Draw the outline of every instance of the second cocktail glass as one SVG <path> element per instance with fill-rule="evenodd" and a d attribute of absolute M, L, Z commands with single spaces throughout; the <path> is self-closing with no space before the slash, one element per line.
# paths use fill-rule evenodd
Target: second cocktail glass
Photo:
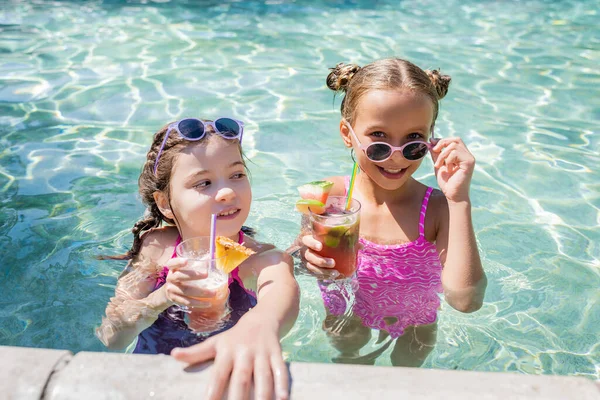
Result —
<path fill-rule="evenodd" d="M 317 253 L 321 256 L 334 259 L 335 263 L 334 269 L 340 274 L 336 278 L 352 278 L 356 270 L 356 266 L 358 247 L 360 215 L 361 203 L 355 199 L 351 199 L 350 207 L 346 209 L 346 197 L 342 196 L 329 196 L 327 200 L 325 213 L 321 214 L 316 214 L 310 211 L 310 220 L 312 232 L 314 237 L 323 244 L 323 249 Z"/>

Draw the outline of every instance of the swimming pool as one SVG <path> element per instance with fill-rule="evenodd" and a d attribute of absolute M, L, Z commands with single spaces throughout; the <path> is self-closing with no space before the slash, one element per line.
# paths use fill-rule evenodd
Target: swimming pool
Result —
<path fill-rule="evenodd" d="M 327 69 L 344 60 L 361 64 L 396 54 L 426 68 L 440 68 L 454 79 L 447 97 L 442 102 L 437 127 L 441 136 L 462 136 L 479 161 L 472 186 L 475 226 L 489 282 L 483 309 L 467 316 L 444 306 L 440 314 L 438 344 L 423 366 L 434 368 L 572 375 L 600 378 L 600 149 L 598 135 L 600 116 L 600 33 L 596 1 L 450 1 L 444 4 L 432 1 L 201 1 L 39 1 L 32 2 L 0 1 L 0 193 L 0 344 L 96 351 L 105 350 L 93 334 L 123 263 L 94 260 L 93 255 L 125 251 L 131 243 L 130 228 L 143 211 L 137 197 L 137 176 L 152 133 L 168 121 L 184 115 L 214 116 L 229 115 L 246 121 L 245 150 L 251 159 L 254 200 L 249 225 L 259 229 L 259 237 L 285 249 L 298 232 L 299 219 L 294 207 L 297 185 L 328 175 L 351 173 L 351 162 L 336 133 L 340 104 L 324 86 Z M 290 361 L 329 361 L 334 354 L 320 328 L 324 313 L 313 278 L 298 276 L 303 291 L 301 317 L 283 343 Z M 429 160 L 417 172 L 426 184 L 435 185 Z M 390 357 L 382 356 L 376 364 L 388 365 Z"/>

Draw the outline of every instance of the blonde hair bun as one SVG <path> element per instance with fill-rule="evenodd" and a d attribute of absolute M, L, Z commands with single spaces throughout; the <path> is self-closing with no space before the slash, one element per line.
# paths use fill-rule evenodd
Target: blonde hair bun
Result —
<path fill-rule="evenodd" d="M 354 75 L 359 71 L 360 71 L 361 67 L 355 64 L 350 64 L 338 63 L 334 68 L 330 68 L 330 72 L 327 77 L 326 81 L 328 88 L 334 91 L 346 91 L 351 80 Z"/>

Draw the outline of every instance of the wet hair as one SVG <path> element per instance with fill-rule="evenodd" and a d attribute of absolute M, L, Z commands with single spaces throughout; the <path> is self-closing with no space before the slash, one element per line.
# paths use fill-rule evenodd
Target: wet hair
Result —
<path fill-rule="evenodd" d="M 336 92 L 344 92 L 344 97 L 341 104 L 341 116 L 352 125 L 356 115 L 356 111 L 360 98 L 370 90 L 388 90 L 392 89 L 405 90 L 418 94 L 423 94 L 431 100 L 434 108 L 434 114 L 431 128 L 432 131 L 439 112 L 439 102 L 447 93 L 451 78 L 447 75 L 442 75 L 439 70 L 424 70 L 409 61 L 397 58 L 388 58 L 375 61 L 363 67 L 353 64 L 338 63 L 334 68 L 330 68 L 330 72 L 326 80 L 328 88 Z"/>
<path fill-rule="evenodd" d="M 142 234 L 151 229 L 159 227 L 165 223 L 169 225 L 175 225 L 175 221 L 163 215 L 154 199 L 154 192 L 160 191 L 166 194 L 167 198 L 171 198 L 170 186 L 172 171 L 178 156 L 182 150 L 188 146 L 205 145 L 212 140 L 223 140 L 231 143 L 231 140 L 223 138 L 209 130 L 204 138 L 199 141 L 190 141 L 173 132 L 169 136 L 162 151 L 155 174 L 154 167 L 158 153 L 171 122 L 154 134 L 152 143 L 148 152 L 138 180 L 138 188 L 141 199 L 146 208 L 143 218 L 136 222 L 131 230 L 134 236 L 132 247 L 125 254 L 114 256 L 98 256 L 99 259 L 108 259 L 129 260 L 135 258 L 139 253 L 142 243 Z M 252 228 L 242 227 L 242 231 L 252 237 L 256 233 Z M 236 140 L 239 150 L 245 165 L 245 157 L 240 142 Z"/>

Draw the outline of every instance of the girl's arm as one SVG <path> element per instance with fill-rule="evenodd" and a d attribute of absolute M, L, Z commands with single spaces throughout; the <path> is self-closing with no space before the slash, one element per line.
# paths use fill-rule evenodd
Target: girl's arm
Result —
<path fill-rule="evenodd" d="M 299 309 L 299 289 L 293 273 L 293 259 L 287 254 L 274 248 L 259 254 L 254 261 L 240 270 L 240 275 L 245 285 L 256 292 L 258 301 L 257 306 L 251 310 L 262 320 L 272 320 L 276 327 L 278 336 L 283 337 L 292 327 L 297 317 Z"/>
<path fill-rule="evenodd" d="M 289 395 L 288 372 L 281 353 L 280 338 L 290 330 L 296 320 L 299 310 L 299 289 L 293 275 L 293 262 L 289 255 L 275 249 L 271 249 L 251 257 L 240 267 L 240 275 L 246 287 L 257 291 L 258 301 L 257 306 L 244 315 L 232 329 L 209 339 L 202 343 L 186 349 L 176 349 L 171 353 L 177 360 L 192 364 L 214 359 L 214 366 L 208 392 L 208 399 L 220 399 L 230 380 L 229 391 L 229 398 L 245 398 L 253 381 L 255 388 L 255 398 L 273 398 L 273 389 L 277 399 L 287 399 Z"/>
<path fill-rule="evenodd" d="M 110 299 L 105 311 L 106 315 L 102 320 L 101 326 L 96 329 L 96 335 L 107 348 L 114 349 L 123 349 L 133 341 L 140 332 L 152 325 L 160 313 L 173 304 L 166 298 L 164 286 L 157 290 L 153 291 L 157 276 L 155 264 L 140 262 L 140 256 L 131 261 L 126 270 L 132 269 L 132 271 L 120 277 L 117 283 L 114 297 Z"/>
<path fill-rule="evenodd" d="M 471 210 L 471 203 L 469 193 L 470 184 L 475 165 L 475 159 L 460 138 L 446 138 L 438 141 L 431 153 L 438 183 L 446 198 L 436 197 L 439 224 L 436 237 L 436 245 L 443 265 L 442 280 L 446 301 L 454 308 L 463 312 L 473 312 L 482 307 L 487 281 L 481 262 L 472 223 Z"/>
<path fill-rule="evenodd" d="M 123 349 L 132 342 L 140 332 L 152 325 L 160 313 L 174 303 L 167 298 L 166 285 L 155 291 L 154 290 L 159 273 L 158 265 L 164 265 L 169 253 L 164 250 L 171 248 L 167 245 L 175 242 L 178 233 L 176 229 L 168 228 L 154 229 L 144 233 L 139 253 L 132 259 L 118 279 L 115 290 L 115 296 L 110 299 L 105 311 L 106 315 L 102 320 L 102 324 L 96 331 L 96 335 L 106 347 L 113 349 Z"/>
<path fill-rule="evenodd" d="M 482 307 L 487 281 L 481 262 L 472 223 L 470 199 L 458 203 L 450 202 L 441 196 L 435 200 L 441 202 L 441 221 L 436 240 L 436 245 L 441 261 L 444 266 L 442 273 L 442 282 L 446 301 L 454 308 L 462 312 L 474 312 Z"/>

